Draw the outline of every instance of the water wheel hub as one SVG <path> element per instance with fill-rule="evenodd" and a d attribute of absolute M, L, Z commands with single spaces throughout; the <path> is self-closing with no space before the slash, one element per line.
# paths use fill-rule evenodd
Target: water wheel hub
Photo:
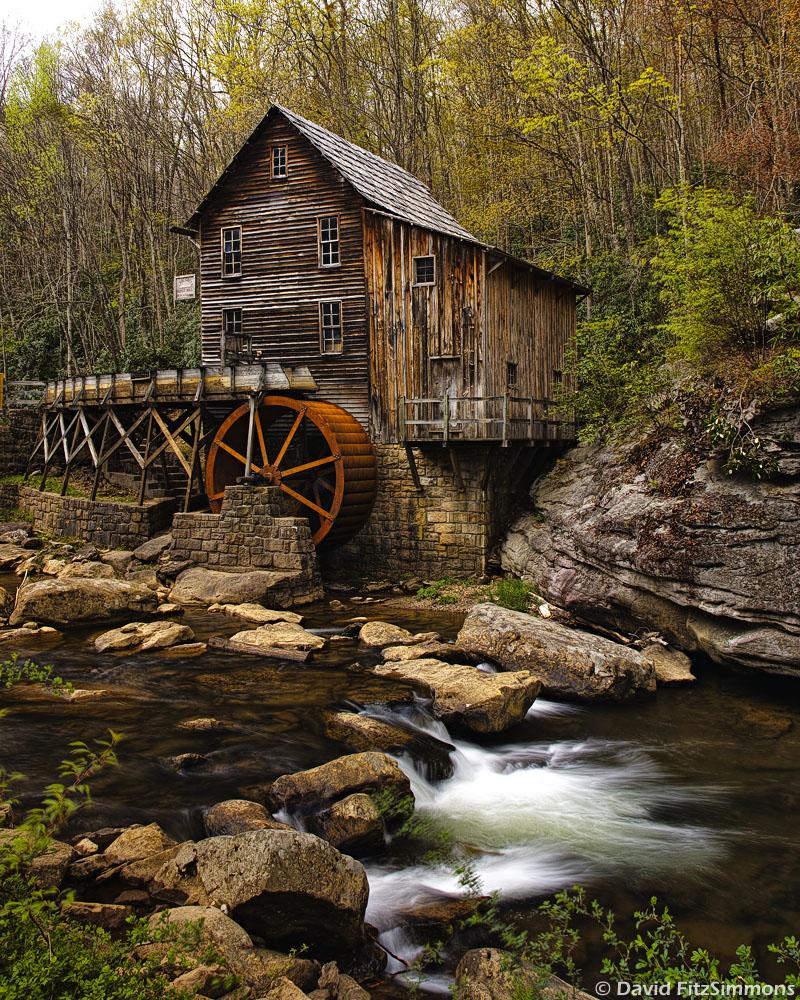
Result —
<path fill-rule="evenodd" d="M 206 488 L 211 509 L 219 512 L 225 487 L 234 483 L 246 473 L 249 441 L 251 475 L 270 485 L 275 486 L 295 501 L 297 515 L 308 517 L 315 543 L 329 545 L 344 541 L 357 531 L 369 516 L 376 493 L 376 462 L 374 449 L 363 427 L 350 413 L 330 402 L 301 400 L 278 396 L 266 396 L 251 417 L 250 405 L 245 404 L 232 411 L 221 424 L 209 448 L 206 464 Z"/>

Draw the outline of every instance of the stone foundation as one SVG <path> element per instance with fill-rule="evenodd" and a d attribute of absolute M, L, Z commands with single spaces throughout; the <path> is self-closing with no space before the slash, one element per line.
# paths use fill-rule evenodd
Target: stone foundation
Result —
<path fill-rule="evenodd" d="M 318 599 L 323 595 L 315 548 L 307 519 L 282 515 L 283 495 L 277 487 L 230 486 L 226 488 L 220 513 L 176 513 L 173 520 L 173 545 L 171 555 L 174 560 L 187 560 L 210 569 L 228 571 L 266 570 L 295 575 L 291 585 L 295 601 Z"/>
<path fill-rule="evenodd" d="M 375 445 L 378 461 L 378 487 L 376 503 L 369 521 L 352 540 L 323 557 L 323 573 L 332 580 L 340 569 L 368 570 L 372 576 L 439 578 L 445 576 L 479 576 L 485 573 L 493 557 L 495 547 L 516 505 L 525 500 L 531 479 L 549 465 L 556 453 L 550 449 L 535 450 L 518 445 L 509 446 L 468 444 L 454 445 L 460 476 L 460 483 L 447 449 L 437 445 L 413 448 L 422 489 L 417 490 L 403 445 Z"/>
<path fill-rule="evenodd" d="M 27 463 L 35 446 L 39 424 L 39 410 L 34 407 L 4 410 L 0 412 L 0 477 L 25 472 Z"/>
<path fill-rule="evenodd" d="M 170 498 L 154 501 L 141 506 L 119 502 L 93 501 L 80 497 L 61 496 L 57 494 L 39 491 L 31 487 L 21 486 L 19 490 L 19 506 L 32 515 L 35 529 L 60 538 L 77 538 L 104 547 L 123 549 L 133 549 L 151 537 L 169 528 L 177 502 Z"/>

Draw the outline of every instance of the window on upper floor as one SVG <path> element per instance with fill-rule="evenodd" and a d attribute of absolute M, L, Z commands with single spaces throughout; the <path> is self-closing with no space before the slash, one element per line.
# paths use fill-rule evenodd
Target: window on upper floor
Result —
<path fill-rule="evenodd" d="M 272 147 L 271 156 L 271 175 L 272 179 L 286 179 L 288 175 L 288 147 L 285 145 L 277 145 Z"/>
<path fill-rule="evenodd" d="M 413 258 L 413 283 L 415 286 L 435 284 L 436 277 L 435 258 L 432 254 L 428 256 L 418 256 Z"/>
<path fill-rule="evenodd" d="M 221 268 L 223 277 L 235 277 L 242 275 L 242 230 L 240 226 L 221 228 Z"/>
<path fill-rule="evenodd" d="M 338 300 L 320 302 L 320 345 L 322 354 L 337 354 L 343 352 L 342 303 Z"/>
<path fill-rule="evenodd" d="M 511 388 L 516 387 L 518 383 L 518 364 L 515 362 L 507 361 L 506 366 L 506 387 Z"/>
<path fill-rule="evenodd" d="M 338 266 L 340 262 L 339 216 L 325 216 L 318 219 L 318 241 L 319 263 L 320 267 L 329 267 Z"/>

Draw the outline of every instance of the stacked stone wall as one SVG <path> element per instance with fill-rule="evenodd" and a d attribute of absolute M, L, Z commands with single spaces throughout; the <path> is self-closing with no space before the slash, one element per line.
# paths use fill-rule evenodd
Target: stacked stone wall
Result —
<path fill-rule="evenodd" d="M 265 570 L 296 575 L 291 587 L 297 591 L 293 598 L 310 600 L 322 595 L 315 547 L 307 519 L 282 515 L 283 495 L 277 487 L 230 486 L 226 488 L 220 513 L 178 513 L 174 516 L 172 557 L 177 560 L 189 560 L 198 565 L 225 571 Z"/>
<path fill-rule="evenodd" d="M 78 538 L 105 547 L 123 549 L 133 549 L 149 538 L 169 528 L 176 504 L 172 498 L 153 501 L 141 506 L 125 503 L 89 500 L 81 497 L 61 496 L 57 494 L 39 491 L 31 487 L 21 486 L 19 490 L 19 506 L 33 517 L 35 529 L 61 538 Z"/>
<path fill-rule="evenodd" d="M 354 571 L 367 569 L 372 576 L 439 578 L 445 576 L 481 576 L 489 567 L 497 540 L 507 524 L 510 511 L 518 503 L 537 468 L 543 468 L 549 456 L 515 444 L 502 449 L 499 445 L 454 444 L 460 480 L 447 449 L 437 444 L 413 449 L 421 487 L 415 486 L 407 454 L 402 445 L 376 444 L 378 464 L 378 491 L 371 518 L 352 540 L 323 558 L 323 574 L 332 580 L 340 568 Z"/>
<path fill-rule="evenodd" d="M 0 477 L 25 472 L 28 461 L 35 446 L 39 424 L 39 411 L 32 407 L 0 411 Z"/>

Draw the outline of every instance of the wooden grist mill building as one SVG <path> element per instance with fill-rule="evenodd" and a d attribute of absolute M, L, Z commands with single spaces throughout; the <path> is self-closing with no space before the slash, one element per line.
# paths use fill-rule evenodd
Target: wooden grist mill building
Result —
<path fill-rule="evenodd" d="M 557 418 L 551 402 L 562 379 L 565 349 L 574 335 L 577 299 L 588 290 L 476 240 L 408 172 L 280 106 L 273 105 L 180 232 L 193 236 L 200 249 L 202 368 L 119 377 L 111 391 L 97 379 L 71 379 L 48 386 L 49 407 L 90 410 L 91 450 L 98 451 L 95 432 L 106 410 L 113 438 L 140 420 L 124 446 L 137 452 L 144 484 L 154 447 L 177 463 L 185 478 L 185 502 L 204 489 L 212 511 L 219 509 L 227 486 L 242 480 L 276 485 L 308 520 L 322 554 L 337 546 L 336 565 L 352 557 L 353 565 L 417 575 L 483 571 L 495 535 L 542 449 L 562 446 L 574 438 L 574 426 Z"/>

